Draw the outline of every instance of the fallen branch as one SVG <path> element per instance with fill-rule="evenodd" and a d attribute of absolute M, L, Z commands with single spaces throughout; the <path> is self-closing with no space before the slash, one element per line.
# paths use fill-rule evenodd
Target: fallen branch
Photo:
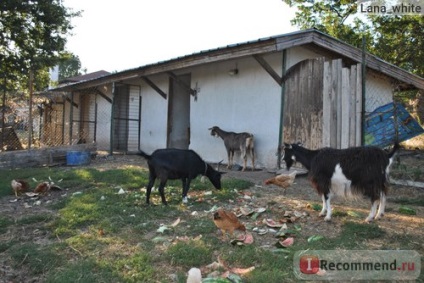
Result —
<path fill-rule="evenodd" d="M 424 182 L 411 181 L 407 180 L 399 180 L 391 179 L 390 182 L 391 184 L 400 185 L 416 187 L 420 188 L 424 188 Z"/>

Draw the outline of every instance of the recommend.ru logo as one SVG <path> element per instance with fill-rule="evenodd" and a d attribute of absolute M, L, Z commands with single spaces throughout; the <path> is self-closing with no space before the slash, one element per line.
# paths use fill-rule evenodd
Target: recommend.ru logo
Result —
<path fill-rule="evenodd" d="M 297 252 L 294 254 L 294 271 L 297 278 L 305 280 L 413 280 L 417 279 L 421 271 L 421 258 L 417 251 L 401 250 L 306 250 Z"/>

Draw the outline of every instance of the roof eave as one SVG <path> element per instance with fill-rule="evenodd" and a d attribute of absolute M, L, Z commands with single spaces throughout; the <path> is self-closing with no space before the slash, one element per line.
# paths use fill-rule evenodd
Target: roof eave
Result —
<path fill-rule="evenodd" d="M 321 48 L 324 48 L 338 55 L 352 60 L 359 63 L 362 63 L 362 50 L 339 40 L 315 29 L 310 29 L 272 37 L 260 39 L 256 41 L 230 45 L 215 49 L 200 52 L 132 69 L 126 70 L 94 79 L 70 84 L 53 89 L 52 91 L 73 91 L 97 86 L 102 84 L 106 84 L 153 75 L 209 63 L 239 58 L 252 55 L 278 51 L 304 45 L 313 44 Z M 424 89 L 424 79 L 406 71 L 375 56 L 367 53 L 366 58 L 367 67 L 385 74 L 402 82 L 413 86 L 419 89 Z"/>

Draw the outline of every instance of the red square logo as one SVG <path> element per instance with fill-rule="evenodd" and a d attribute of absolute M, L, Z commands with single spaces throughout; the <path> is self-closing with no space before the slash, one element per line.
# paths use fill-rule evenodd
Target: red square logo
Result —
<path fill-rule="evenodd" d="M 319 260 L 318 256 L 312 255 L 304 255 L 300 257 L 299 262 L 300 271 L 305 274 L 314 274 L 318 273 L 319 269 Z"/>

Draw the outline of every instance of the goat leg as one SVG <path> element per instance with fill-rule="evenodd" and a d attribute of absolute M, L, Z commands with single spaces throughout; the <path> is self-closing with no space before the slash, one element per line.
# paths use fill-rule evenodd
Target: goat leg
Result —
<path fill-rule="evenodd" d="M 166 184 L 166 180 L 167 182 L 166 178 L 165 180 L 161 180 L 160 184 L 158 189 L 161 197 L 162 203 L 165 205 L 167 205 L 167 202 L 165 198 L 164 192 L 164 188 Z"/>
<path fill-rule="evenodd" d="M 152 188 L 154 184 L 155 178 L 150 177 L 148 185 L 146 191 L 146 204 L 150 204 L 150 196 Z"/>
<path fill-rule="evenodd" d="M 253 147 L 251 150 L 252 165 L 252 171 L 254 171 L 255 167 L 255 155 Z"/>
<path fill-rule="evenodd" d="M 365 220 L 366 222 L 370 222 L 373 221 L 375 214 L 376 216 L 377 207 L 380 201 L 378 200 L 374 200 L 372 203 L 369 215 L 368 216 Z"/>
<path fill-rule="evenodd" d="M 377 214 L 375 217 L 376 220 L 380 219 L 384 214 L 385 212 L 386 196 L 384 192 L 381 192 L 380 197 L 380 202 Z"/>
<path fill-rule="evenodd" d="M 319 215 L 322 216 L 326 215 L 325 216 L 324 220 L 326 221 L 330 221 L 331 219 L 332 211 L 330 202 L 332 194 L 331 195 L 331 192 L 327 194 L 323 194 L 322 197 L 323 202 L 323 206 L 322 210 Z M 326 214 L 325 212 L 326 210 Z"/>
<path fill-rule="evenodd" d="M 247 166 L 247 154 L 246 150 L 242 148 L 240 152 L 241 152 L 241 156 L 243 159 L 243 163 L 244 161 L 242 171 L 245 171 Z"/>
<path fill-rule="evenodd" d="M 183 191 L 182 192 L 182 201 L 184 204 L 188 203 L 187 195 L 189 188 L 190 181 L 189 180 L 191 179 L 182 178 Z"/>
<path fill-rule="evenodd" d="M 326 205 L 326 199 L 324 194 L 321 195 L 322 199 L 322 209 L 320 213 L 319 212 L 319 216 L 321 216 L 321 217 L 325 215 L 326 215 L 327 208 L 326 207 L 327 203 Z"/>

